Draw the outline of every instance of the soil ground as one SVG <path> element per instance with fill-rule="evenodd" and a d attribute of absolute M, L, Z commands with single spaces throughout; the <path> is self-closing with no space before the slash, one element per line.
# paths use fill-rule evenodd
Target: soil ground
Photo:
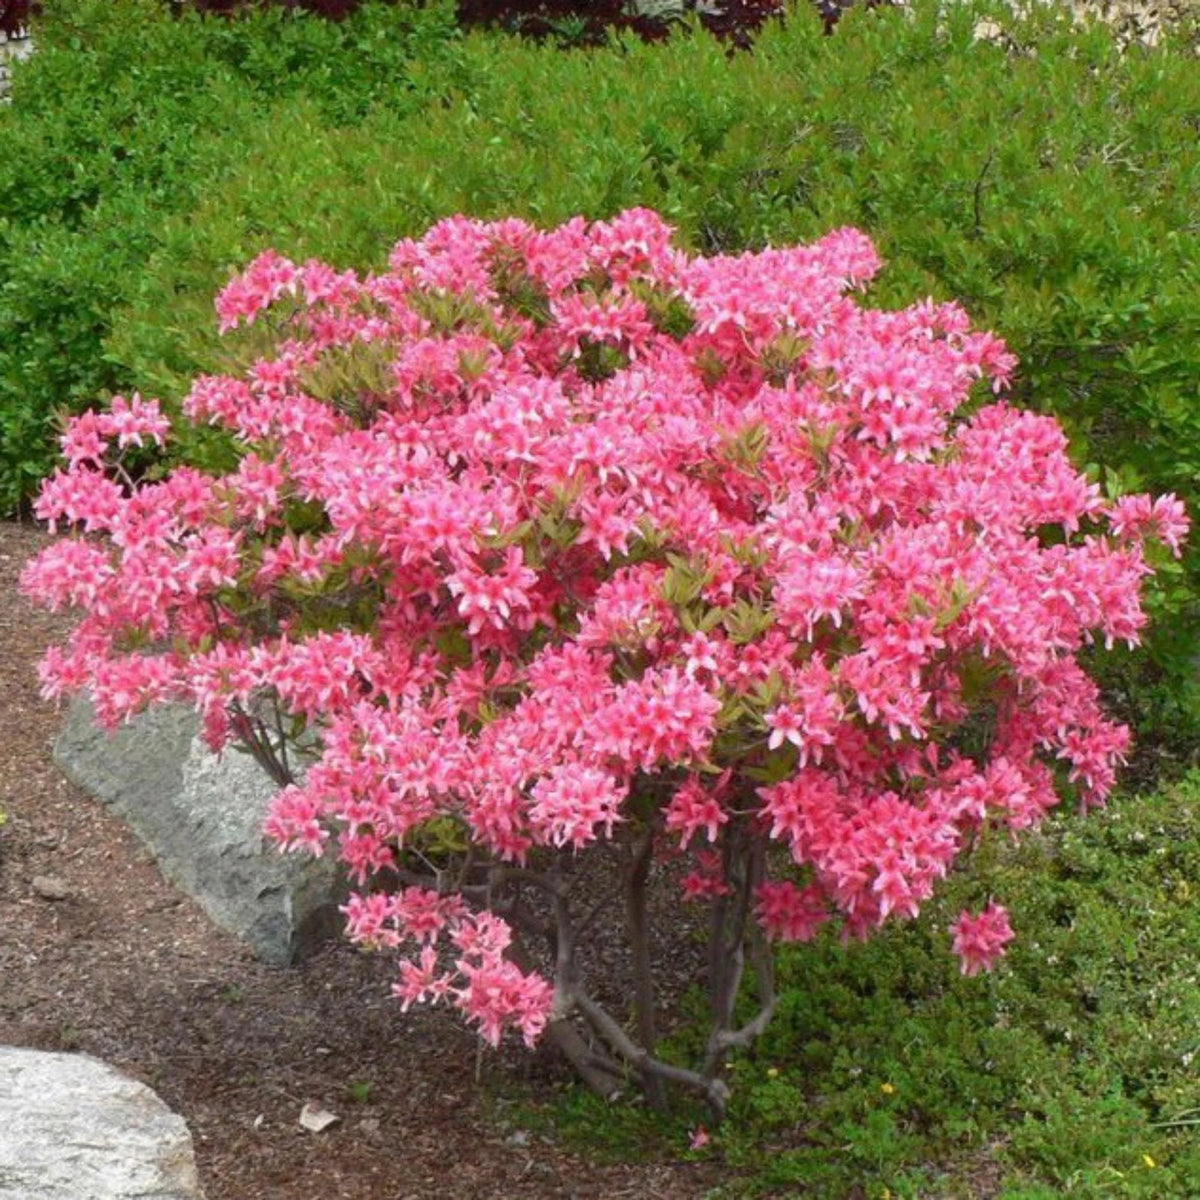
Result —
<path fill-rule="evenodd" d="M 61 776 L 50 755 L 62 714 L 38 697 L 35 667 L 45 645 L 65 634 L 70 619 L 35 611 L 16 591 L 20 568 L 47 539 L 34 528 L 4 521 L 0 532 L 0 812 L 8 816 L 0 832 L 0 1044 L 91 1053 L 147 1083 L 189 1123 L 207 1200 L 558 1200 L 700 1200 L 720 1179 L 715 1164 L 680 1161 L 596 1165 L 570 1152 L 541 1131 L 523 1128 L 515 1098 L 549 1101 L 568 1076 L 558 1066 L 518 1049 L 484 1053 L 477 1076 L 477 1039 L 443 1010 L 402 1012 L 389 994 L 392 965 L 335 940 L 300 967 L 284 970 L 259 964 L 237 940 L 212 926 L 198 907 L 164 881 L 148 853 L 119 820 Z M 301 1130 L 297 1117 L 307 1101 L 317 1101 L 341 1119 L 318 1135 Z M 65 897 L 47 900 L 44 877 L 61 879 Z"/>

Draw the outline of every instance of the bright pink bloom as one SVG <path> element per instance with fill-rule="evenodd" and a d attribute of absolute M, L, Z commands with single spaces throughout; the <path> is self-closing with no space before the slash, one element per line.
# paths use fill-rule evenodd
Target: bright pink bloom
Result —
<path fill-rule="evenodd" d="M 729 821 L 729 815 L 712 792 L 705 789 L 695 778 L 688 780 L 675 794 L 666 809 L 665 829 L 669 832 L 680 834 L 680 846 L 686 849 L 692 837 L 702 832 L 710 843 L 716 841 L 721 827 Z"/>
<path fill-rule="evenodd" d="M 743 891 L 769 939 L 807 940 L 829 919 L 851 938 L 916 914 L 970 843 L 998 828 L 1026 830 L 1057 803 L 1055 764 L 1083 808 L 1102 804 L 1128 751 L 1129 730 L 1108 720 L 1078 657 L 1091 643 L 1135 645 L 1143 634 L 1148 537 L 1179 555 L 1189 519 L 1176 497 L 1125 496 L 1109 504 L 1074 464 L 1056 421 L 977 394 L 981 379 L 1002 392 L 1016 367 L 1011 353 L 953 303 L 874 311 L 852 296 L 881 266 L 869 238 L 844 228 L 811 245 L 705 257 L 678 251 L 662 218 L 638 208 L 597 223 L 578 218 L 555 229 L 453 216 L 394 248 L 387 269 L 369 278 L 264 252 L 216 300 L 222 329 L 252 323 L 272 304 L 282 333 L 275 349 L 236 375 L 197 378 L 182 405 L 185 419 L 221 428 L 239 460 L 225 476 L 182 467 L 153 482 L 131 478 L 170 432 L 156 402 L 122 397 L 71 422 L 62 440 L 66 466 L 44 482 L 36 515 L 67 534 L 26 568 L 22 586 L 42 605 L 82 610 L 66 646 L 49 650 L 39 673 L 47 697 L 89 690 L 110 726 L 163 699 L 194 703 L 214 749 L 248 736 L 263 713 L 304 770 L 274 801 L 266 830 L 283 848 L 336 855 L 361 888 L 344 909 L 351 938 L 398 954 L 400 1001 L 452 1003 L 492 1043 L 509 1028 L 534 1041 L 555 1009 L 554 988 L 512 960 L 514 929 L 479 906 L 488 873 L 571 872 L 596 842 L 651 831 L 659 848 L 692 856 L 683 896 L 704 902 Z M 968 974 L 993 963 L 1013 936 L 1001 907 L 955 923 L 955 948 Z M 425 862 L 431 886 L 373 889 L 370 881 Z M 454 873 L 435 865 L 472 845 L 465 897 L 444 893 Z M 761 871 L 732 861 L 750 848 Z"/>
<path fill-rule="evenodd" d="M 952 927 L 954 953 L 961 959 L 961 970 L 964 975 L 972 976 L 983 970 L 991 970 L 1005 953 L 1007 946 L 1015 936 L 1009 922 L 1008 912 L 1001 906 L 989 901 L 988 906 L 976 917 L 964 911 Z"/>
<path fill-rule="evenodd" d="M 793 942 L 811 940 L 823 924 L 829 920 L 830 914 L 828 899 L 820 887 L 811 885 L 805 888 L 799 888 L 787 881 L 759 885 L 755 914 L 768 937 L 774 940 Z"/>

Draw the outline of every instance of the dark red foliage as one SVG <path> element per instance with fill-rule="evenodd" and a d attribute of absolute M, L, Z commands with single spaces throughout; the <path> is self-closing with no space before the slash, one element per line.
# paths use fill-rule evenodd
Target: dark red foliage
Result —
<path fill-rule="evenodd" d="M 0 0 L 0 32 L 8 36 L 12 36 L 27 28 L 31 11 L 36 12 L 41 6 L 34 0 Z"/>
<path fill-rule="evenodd" d="M 660 40 L 670 34 L 670 21 L 661 18 L 630 16 L 627 0 L 458 0 L 457 11 L 460 24 L 500 27 L 539 39 L 552 36 L 577 45 L 603 44 L 609 31 L 629 31 L 648 41 Z M 731 46 L 743 49 L 750 48 L 755 34 L 768 19 L 782 15 L 785 0 L 724 0 L 718 11 L 701 13 L 700 20 L 705 28 Z M 841 13 L 857 0 L 813 0 L 828 33 L 832 31 Z M 890 0 L 861 0 L 870 8 Z M 690 10 L 692 0 L 685 0 Z"/>
<path fill-rule="evenodd" d="M 363 0 L 187 0 L 188 4 L 203 11 L 229 14 L 241 8 L 267 3 L 274 7 L 301 8 L 328 18 L 341 19 L 362 5 Z"/>
<path fill-rule="evenodd" d="M 457 13 L 460 24 L 500 27 L 538 39 L 553 36 L 581 45 L 603 44 L 609 32 L 630 32 L 647 41 L 661 40 L 670 34 L 670 22 L 666 19 L 631 15 L 626 0 L 458 0 Z M 767 19 L 781 10 L 781 0 L 729 0 L 719 13 L 702 15 L 701 20 L 710 31 L 739 45 L 748 44 L 750 37 Z"/>
<path fill-rule="evenodd" d="M 497 27 L 537 39 L 564 34 L 568 25 L 572 26 L 571 41 L 576 44 L 591 45 L 603 42 L 609 30 L 635 32 L 646 40 L 659 40 L 668 34 L 668 26 L 664 21 L 628 16 L 624 0 L 458 0 L 457 15 L 461 25 Z"/>
<path fill-rule="evenodd" d="M 583 45 L 604 43 L 610 31 L 628 31 L 648 41 L 662 40 L 671 32 L 669 20 L 629 15 L 626 0 L 458 0 L 458 18 L 462 24 L 500 27 L 536 38 L 555 36 Z M 784 0 L 725 0 L 718 11 L 701 14 L 701 22 L 709 31 L 734 47 L 749 48 L 755 33 L 770 17 L 780 15 Z M 304 9 L 332 19 L 341 19 L 360 6 L 365 0 L 166 0 L 173 8 L 194 7 L 202 11 L 228 15 L 255 4 Z M 27 27 L 30 15 L 41 10 L 40 0 L 0 0 L 0 33 L 12 35 Z M 813 0 L 830 33 L 842 11 L 856 0 Z M 889 0 L 863 0 L 870 8 Z"/>

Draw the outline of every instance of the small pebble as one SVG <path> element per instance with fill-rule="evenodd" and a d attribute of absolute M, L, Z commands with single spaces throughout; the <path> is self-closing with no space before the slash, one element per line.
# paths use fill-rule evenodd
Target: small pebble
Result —
<path fill-rule="evenodd" d="M 34 876 L 31 882 L 33 891 L 40 897 L 49 901 L 61 901 L 69 898 L 70 892 L 66 881 L 57 876 Z"/>

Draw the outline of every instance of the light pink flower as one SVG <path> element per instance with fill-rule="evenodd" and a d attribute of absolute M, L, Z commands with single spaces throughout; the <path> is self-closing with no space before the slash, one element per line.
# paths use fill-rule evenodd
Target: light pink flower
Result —
<path fill-rule="evenodd" d="M 1004 954 L 1008 945 L 1015 936 L 1009 922 L 1008 912 L 1001 906 L 989 901 L 988 906 L 976 917 L 964 911 L 952 927 L 954 953 L 961 959 L 961 970 L 964 975 L 972 976 L 984 970 L 991 970 Z"/>

